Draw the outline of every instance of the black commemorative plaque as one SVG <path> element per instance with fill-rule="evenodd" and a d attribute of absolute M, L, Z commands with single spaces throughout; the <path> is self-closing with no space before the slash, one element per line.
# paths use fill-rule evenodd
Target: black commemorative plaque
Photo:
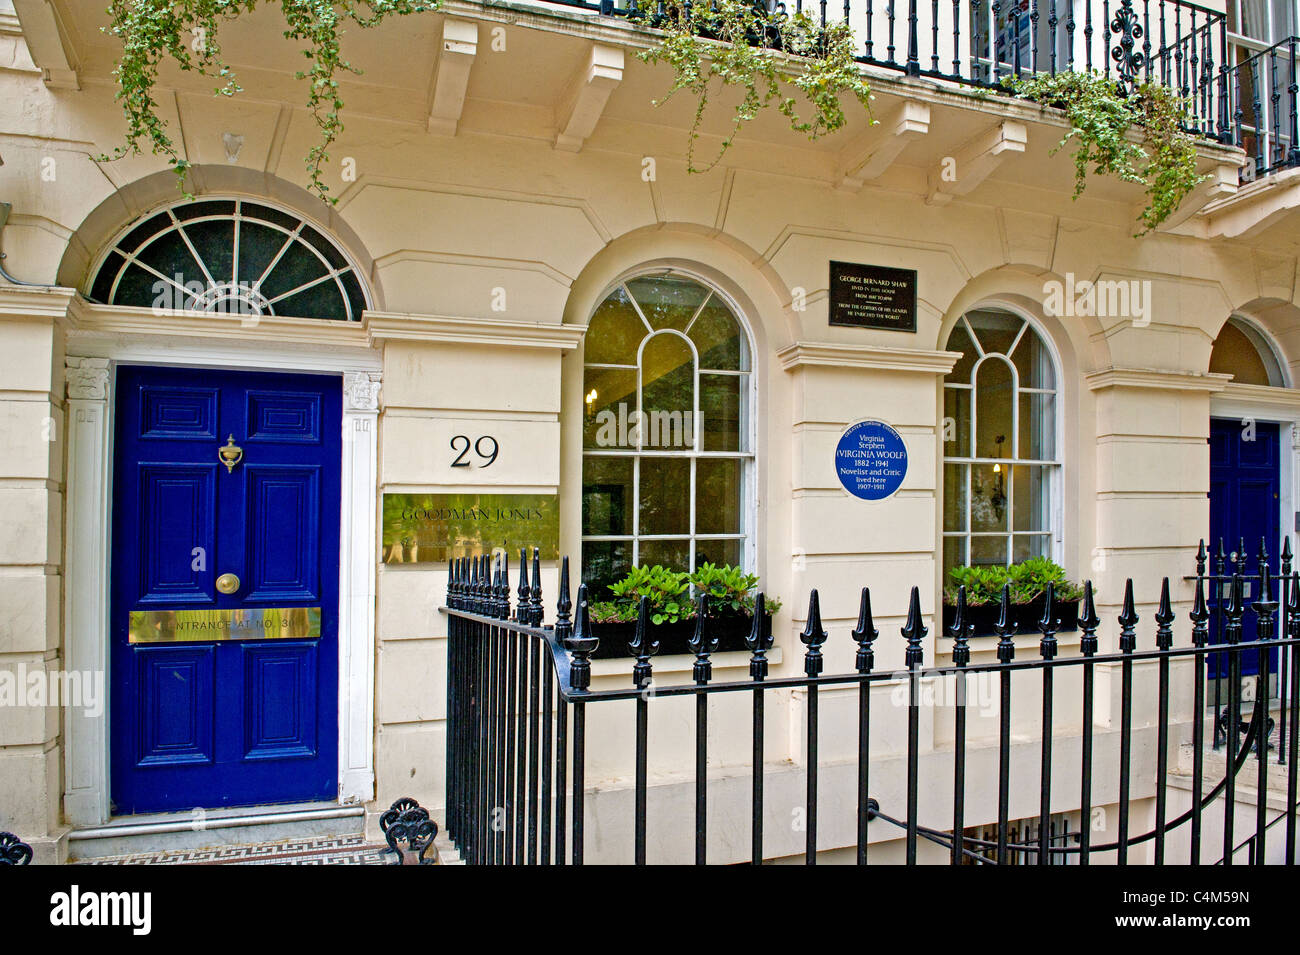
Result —
<path fill-rule="evenodd" d="M 829 325 L 846 326 L 916 332 L 917 272 L 913 270 L 830 261 L 830 302 Z"/>

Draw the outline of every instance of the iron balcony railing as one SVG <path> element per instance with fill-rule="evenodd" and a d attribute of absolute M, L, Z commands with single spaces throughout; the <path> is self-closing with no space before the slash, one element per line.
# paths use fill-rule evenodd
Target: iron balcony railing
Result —
<path fill-rule="evenodd" d="M 1148 80 L 1177 92 L 1187 105 L 1187 131 L 1244 149 L 1256 162 L 1241 175 L 1244 180 L 1300 164 L 1297 142 L 1297 38 L 1290 38 L 1252 56 L 1232 41 L 1225 13 L 1185 0 L 812 0 L 758 0 L 775 19 L 761 42 L 779 49 L 782 45 L 780 22 L 790 11 L 805 12 L 823 25 L 848 21 L 858 42 L 859 62 L 909 75 L 1002 90 L 1006 76 L 1091 70 L 1112 78 L 1127 91 Z M 667 4 L 654 0 L 554 0 L 562 4 L 657 27 L 670 14 Z"/>
<path fill-rule="evenodd" d="M 1289 709 L 1290 737 L 1276 741 L 1287 791 L 1284 810 L 1269 810 L 1269 655 L 1300 643 L 1300 573 L 1281 578 L 1285 600 L 1273 600 L 1270 564 L 1262 561 L 1251 616 L 1257 639 L 1244 641 L 1243 565 L 1234 565 L 1220 644 L 1212 643 L 1203 563 L 1196 578 L 1189 641 L 1176 647 L 1168 578 L 1161 588 L 1153 641 L 1140 648 L 1132 582 L 1126 582 L 1116 653 L 1100 653 L 1092 586 L 1085 586 L 1078 655 L 1061 655 L 1052 593 L 1049 589 L 1035 659 L 1017 659 L 1007 592 L 1003 594 L 995 662 L 974 665 L 964 590 L 951 625 L 951 666 L 922 667 L 926 635 L 917 588 L 912 588 L 906 624 L 901 628 L 905 671 L 878 671 L 870 590 L 863 587 L 855 629 L 855 673 L 825 675 L 819 594 L 810 593 L 802 676 L 769 677 L 770 624 L 760 594 L 749 640 L 749 680 L 714 682 L 707 600 L 701 598 L 691 649 L 695 656 L 691 683 L 659 686 L 653 675 L 654 641 L 644 601 L 630 648 L 635 656 L 630 688 L 592 689 L 591 657 L 599 645 L 589 622 L 585 584 L 570 601 L 568 558 L 562 562 L 554 623 L 544 627 L 539 555 L 533 550 L 531 579 L 522 553 L 517 597 L 512 607 L 508 563 L 481 555 L 451 561 L 446 607 L 449 642 L 448 678 L 447 819 L 450 840 L 470 864 L 581 864 L 587 848 L 589 713 L 596 711 L 604 743 L 621 727 L 629 732 L 617 745 L 633 754 L 630 858 L 644 865 L 652 841 L 659 855 L 669 833 L 648 830 L 650 734 L 675 732 L 652 724 L 650 699 L 694 699 L 694 862 L 707 862 L 711 699 L 749 695 L 752 714 L 749 817 L 751 862 L 765 860 L 765 705 L 772 693 L 800 692 L 804 730 L 806 791 L 798 807 L 804 815 L 806 862 L 815 862 L 821 845 L 818 824 L 833 813 L 836 827 L 856 834 L 856 861 L 867 863 L 872 823 L 899 829 L 911 865 L 923 840 L 938 845 L 953 864 L 1128 862 L 1133 848 L 1151 843 L 1153 861 L 1162 863 L 1176 838 L 1194 861 L 1265 861 L 1271 837 L 1283 840 L 1288 863 L 1297 860 L 1297 747 L 1300 743 L 1300 654 L 1292 652 L 1283 709 Z M 997 816 L 966 817 L 971 795 L 991 804 L 992 775 L 978 791 L 967 781 L 967 686 L 984 677 L 997 684 Z M 857 730 L 852 782 L 842 774 L 823 811 L 818 786 L 829 767 L 820 760 L 819 690 L 857 687 L 856 720 L 832 726 L 836 741 Z M 943 678 L 956 681 L 951 760 L 941 779 L 921 773 L 923 687 Z M 1040 708 L 1035 779 L 1012 774 L 1013 690 L 1027 683 Z M 1212 655 L 1226 660 L 1224 771 L 1206 772 L 1207 661 Z M 1169 800 L 1170 750 L 1186 742 L 1192 746 L 1189 809 L 1175 815 Z M 872 743 L 905 756 L 906 787 L 896 806 L 876 797 L 901 780 L 872 775 Z M 906 700 L 907 721 L 873 730 L 872 690 L 886 686 Z M 1253 828 L 1238 838 L 1238 775 L 1252 757 L 1255 764 Z M 1014 823 L 1010 815 L 1012 783 L 1019 794 L 1038 784 L 1038 818 Z M 1082 824 L 1062 832 L 1060 790 L 1053 808 L 1053 778 L 1078 779 L 1068 810 Z M 1094 842 L 1090 826 L 1094 806 L 1117 806 L 1113 840 Z M 1154 823 L 1143 832 L 1133 832 L 1134 789 L 1154 795 Z M 925 818 L 920 794 L 951 793 L 951 817 Z M 1243 715 L 1242 669 L 1247 660 L 1256 666 L 1254 705 Z M 1097 729 L 1117 706 L 1119 732 L 1096 749 Z M 1104 752 L 1118 774 L 1094 792 L 1094 773 Z M 635 705 L 635 722 L 619 723 L 618 701 Z M 1067 715 L 1057 706 L 1058 689 L 1082 708 Z M 1057 731 L 1057 719 L 1078 714 L 1078 730 Z M 1135 739 L 1141 753 L 1154 745 L 1154 765 L 1133 759 Z M 1209 820 L 1220 827 L 1209 840 L 1204 836 Z M 713 739 L 715 747 L 745 741 Z M 991 839 L 977 827 L 993 826 Z"/>

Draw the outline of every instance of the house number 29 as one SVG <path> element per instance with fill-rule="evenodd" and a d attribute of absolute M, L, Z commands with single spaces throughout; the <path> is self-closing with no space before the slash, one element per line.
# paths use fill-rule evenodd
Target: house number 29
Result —
<path fill-rule="evenodd" d="M 490 435 L 479 436 L 472 444 L 470 438 L 465 435 L 454 435 L 450 442 L 452 450 L 457 451 L 458 455 L 452 463 L 451 467 L 469 467 L 473 464 L 469 458 L 471 447 L 474 452 L 484 463 L 480 464 L 479 468 L 485 468 L 491 465 L 497 458 L 499 451 L 499 446 L 496 438 Z"/>

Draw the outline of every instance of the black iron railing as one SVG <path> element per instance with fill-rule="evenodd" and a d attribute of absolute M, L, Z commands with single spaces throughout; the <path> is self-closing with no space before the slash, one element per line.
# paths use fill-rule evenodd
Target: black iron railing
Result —
<path fill-rule="evenodd" d="M 1231 42 L 1225 13 L 1185 0 L 846 0 L 834 4 L 824 0 L 759 1 L 774 19 L 762 42 L 778 49 L 783 45 L 780 23 L 790 12 L 805 12 L 821 24 L 849 22 L 856 37 L 860 62 L 909 75 L 1003 90 L 1005 77 L 1039 73 L 1096 71 L 1130 90 L 1150 80 L 1177 92 L 1187 104 L 1187 129 L 1203 137 L 1242 147 L 1256 162 L 1242 173 L 1245 180 L 1300 164 L 1297 131 L 1296 37 L 1249 56 Z M 555 0 L 559 3 L 656 26 L 670 14 L 666 3 L 647 0 Z"/>
<path fill-rule="evenodd" d="M 1176 648 L 1168 579 L 1162 585 L 1153 642 L 1140 650 L 1132 582 L 1127 582 L 1118 623 L 1118 652 L 1100 654 L 1092 586 L 1085 586 L 1078 654 L 1060 655 L 1052 594 L 1049 589 L 1036 658 L 1017 660 L 1008 593 L 1004 592 L 995 663 L 972 664 L 964 589 L 952 627 L 951 666 L 922 667 L 926 635 L 917 588 L 913 588 L 902 636 L 905 671 L 876 671 L 871 591 L 862 588 L 858 623 L 850 635 L 857 648 L 854 673 L 825 675 L 819 595 L 813 590 L 803 633 L 803 675 L 770 678 L 767 654 L 774 643 L 759 594 L 749 645 L 749 680 L 714 682 L 707 600 L 701 597 L 691 649 L 695 656 L 691 684 L 658 685 L 651 661 L 657 650 L 644 601 L 631 649 L 636 658 L 630 687 L 592 690 L 591 656 L 598 644 L 588 623 L 586 585 L 570 603 L 568 558 L 562 562 L 554 623 L 544 627 L 539 557 L 533 550 L 531 580 L 522 554 L 517 598 L 512 607 L 508 563 L 483 556 L 452 561 L 447 601 L 449 734 L 447 760 L 449 838 L 471 864 L 581 864 L 586 846 L 588 715 L 594 706 L 605 729 L 619 725 L 611 703 L 634 703 L 635 723 L 624 742 L 633 753 L 632 860 L 647 862 L 650 786 L 647 754 L 652 727 L 650 699 L 695 698 L 695 863 L 708 861 L 709 701 L 721 694 L 747 694 L 751 697 L 750 860 L 765 859 L 765 703 L 772 692 L 801 691 L 806 740 L 804 817 L 806 862 L 815 862 L 820 844 L 819 690 L 857 687 L 856 797 L 837 791 L 829 806 L 852 805 L 858 863 L 867 862 L 872 822 L 899 827 L 908 863 L 916 863 L 921 840 L 940 845 L 952 863 L 1087 863 L 1095 857 L 1125 863 L 1134 847 L 1151 843 L 1153 861 L 1163 863 L 1172 839 L 1185 840 L 1190 859 L 1199 863 L 1212 849 L 1203 837 L 1208 813 L 1222 828 L 1222 864 L 1232 864 L 1243 853 L 1262 863 L 1274 827 L 1284 823 L 1285 859 L 1296 861 L 1300 654 L 1291 653 L 1287 699 L 1291 737 L 1285 750 L 1286 810 L 1269 817 L 1268 745 L 1254 746 L 1267 723 L 1269 654 L 1300 642 L 1300 574 L 1283 578 L 1284 606 L 1272 599 L 1273 576 L 1265 559 L 1252 609 L 1257 639 L 1242 642 L 1244 576 L 1233 573 L 1220 644 L 1211 643 L 1205 574 L 1196 578 L 1189 641 Z M 997 794 L 996 819 L 968 819 L 967 685 L 983 676 L 997 683 Z M 1017 830 L 1034 832 L 1033 841 L 1012 838 L 1011 785 L 1023 789 L 1027 779 L 1012 779 L 1012 690 L 1028 681 L 1040 693 L 1038 817 Z M 878 803 L 871 778 L 872 690 L 888 684 L 907 698 L 906 738 L 877 740 L 906 755 L 906 795 L 897 806 Z M 921 778 L 921 686 L 942 678 L 956 682 L 950 778 Z M 1207 659 L 1215 653 L 1227 658 L 1225 768 L 1216 780 L 1206 773 Z M 1119 675 L 1118 709 L 1117 780 L 1093 791 L 1097 716 L 1112 716 L 1110 686 L 1098 691 L 1098 672 Z M 1169 805 L 1169 753 L 1183 742 L 1192 745 L 1190 808 L 1174 817 Z M 1079 790 L 1069 812 L 1080 821 L 1076 832 L 1062 834 L 1052 802 L 1053 778 L 1078 766 Z M 1243 842 L 1237 832 L 1238 773 L 1253 756 L 1256 765 L 1255 826 Z M 1155 735 L 1155 765 L 1134 764 L 1135 702 L 1156 704 L 1140 728 Z M 1078 731 L 1057 732 L 1057 686 L 1081 687 Z M 1132 832 L 1130 809 L 1136 784 L 1154 796 L 1154 824 L 1145 832 Z M 951 785 L 951 819 L 922 819 L 920 794 Z M 1093 844 L 1093 806 L 1116 805 L 1115 838 Z M 1254 707 L 1243 717 L 1241 666 L 1248 657 L 1258 666 Z M 970 824 L 995 825 L 996 838 L 979 838 L 969 833 Z M 1171 709 L 1191 699 L 1191 720 L 1171 718 Z M 1078 736 L 1077 756 L 1054 742 Z M 1135 681 L 1154 686 L 1154 694 L 1135 694 Z"/>

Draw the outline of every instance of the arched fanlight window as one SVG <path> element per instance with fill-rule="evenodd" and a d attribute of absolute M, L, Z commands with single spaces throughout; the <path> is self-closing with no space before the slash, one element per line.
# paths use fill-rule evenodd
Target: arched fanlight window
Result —
<path fill-rule="evenodd" d="M 945 380 L 944 463 L 944 571 L 959 565 L 1011 564 L 1033 556 L 1055 557 L 1060 534 L 1057 500 L 1060 468 L 1057 434 L 1059 380 L 1051 353 L 1039 331 L 1021 316 L 1005 310 L 988 308 L 966 313 L 951 333 L 945 348 L 963 354 Z"/>
<path fill-rule="evenodd" d="M 1223 326 L 1214 342 L 1209 367 L 1211 373 L 1232 374 L 1234 383 L 1280 387 L 1286 387 L 1286 380 L 1281 363 L 1267 338 L 1252 323 L 1233 315 Z"/>
<path fill-rule="evenodd" d="M 745 566 L 752 507 L 751 367 L 749 341 L 736 311 L 723 296 L 695 279 L 671 271 L 631 278 L 615 287 L 593 314 L 584 342 L 583 507 L 582 511 L 583 581 L 599 589 L 623 576 L 631 566 L 660 564 L 676 570 L 692 570 L 704 561 Z"/>
<path fill-rule="evenodd" d="M 262 316 L 281 316 L 357 321 L 368 304 L 364 286 L 351 260 L 336 244 L 302 218 L 267 204 L 240 199 L 204 199 L 181 203 L 150 214 L 124 230 L 101 259 L 88 291 L 89 300 L 103 304 L 190 310 Z"/>

